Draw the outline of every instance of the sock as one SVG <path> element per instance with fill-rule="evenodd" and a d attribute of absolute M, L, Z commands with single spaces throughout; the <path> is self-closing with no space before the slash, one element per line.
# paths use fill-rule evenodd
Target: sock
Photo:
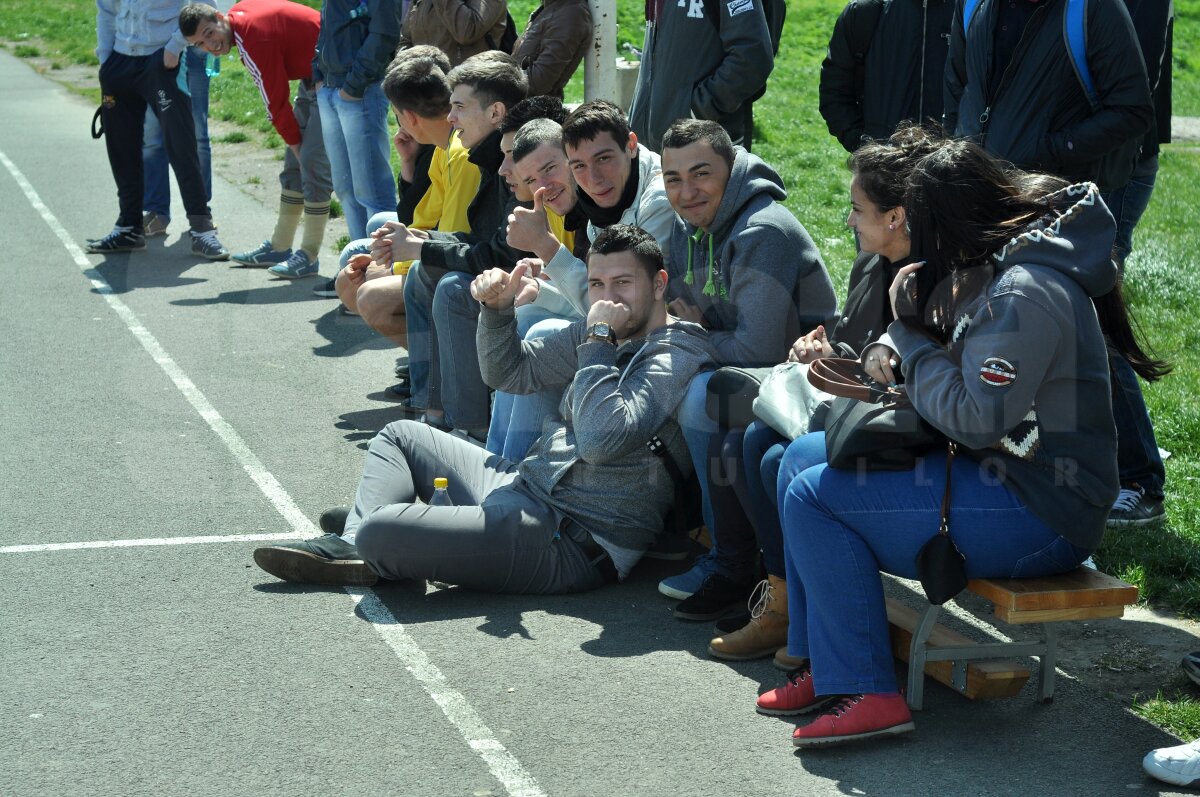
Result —
<path fill-rule="evenodd" d="M 308 256 L 311 262 L 317 260 L 323 239 L 329 215 L 329 201 L 322 203 L 304 202 L 304 230 L 300 247 Z"/>
<path fill-rule="evenodd" d="M 303 197 L 301 193 L 285 189 L 281 191 L 280 204 L 276 227 L 271 238 L 271 248 L 276 251 L 290 250 L 303 210 Z"/>

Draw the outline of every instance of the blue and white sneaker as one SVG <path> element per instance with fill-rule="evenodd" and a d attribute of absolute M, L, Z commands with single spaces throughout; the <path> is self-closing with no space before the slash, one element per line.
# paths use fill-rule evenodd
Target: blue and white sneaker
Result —
<path fill-rule="evenodd" d="M 286 262 L 292 254 L 292 250 L 273 250 L 269 240 L 264 240 L 259 246 L 254 249 L 232 255 L 230 259 L 244 266 L 261 267 L 266 267 L 276 264 Z"/>
<path fill-rule="evenodd" d="M 707 579 L 716 572 L 716 549 L 714 548 L 697 557 L 691 569 L 681 574 L 663 579 L 658 586 L 658 591 L 669 598 L 684 600 L 696 593 Z"/>
<path fill-rule="evenodd" d="M 291 256 L 284 262 L 271 267 L 268 271 L 273 275 L 287 279 L 298 279 L 308 277 L 317 276 L 319 269 L 319 260 L 310 260 L 307 254 L 299 249 L 292 252 Z"/>

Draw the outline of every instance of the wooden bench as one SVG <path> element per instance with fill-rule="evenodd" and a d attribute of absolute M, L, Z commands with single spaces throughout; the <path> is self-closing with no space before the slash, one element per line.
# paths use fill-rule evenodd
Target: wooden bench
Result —
<path fill-rule="evenodd" d="M 1082 567 L 1062 575 L 1027 579 L 979 579 L 968 582 L 967 590 L 993 602 L 995 617 L 1011 625 L 1035 624 L 1041 626 L 1041 640 L 977 643 L 936 624 L 941 606 L 928 605 L 922 612 L 888 598 L 888 614 L 892 629 L 892 644 L 895 655 L 909 663 L 907 702 L 912 709 L 921 709 L 925 674 L 974 700 L 1012 696 L 1020 692 L 1031 672 L 1006 658 L 1031 656 L 1039 659 L 1039 701 L 1050 702 L 1053 698 L 1057 644 L 1057 622 L 1122 617 L 1125 606 L 1137 601 L 1138 588 L 1094 569 Z"/>

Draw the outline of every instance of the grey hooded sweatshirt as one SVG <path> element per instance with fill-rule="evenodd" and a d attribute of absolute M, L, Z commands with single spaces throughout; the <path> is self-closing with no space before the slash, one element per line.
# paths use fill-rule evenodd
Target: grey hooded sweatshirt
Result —
<path fill-rule="evenodd" d="M 542 432 L 519 465 L 519 479 L 527 490 L 588 530 L 610 555 L 623 578 L 662 528 L 675 497 L 675 485 L 661 458 L 650 452 L 646 444 L 657 434 L 685 477 L 692 468 L 681 430 L 673 415 L 691 377 L 712 364 L 712 354 L 703 328 L 687 322 L 672 322 L 641 338 L 616 346 L 600 341 L 586 341 L 586 322 L 582 320 L 543 338 L 522 341 L 517 333 L 515 315 L 483 307 L 477 325 L 478 356 L 484 381 L 495 389 L 519 395 L 566 386 L 559 410 L 560 416 L 544 418 Z"/>
<path fill-rule="evenodd" d="M 1073 185 L 1051 196 L 1059 209 L 1055 216 L 1033 224 L 994 255 L 996 274 L 988 287 L 960 311 L 950 345 L 943 345 L 897 321 L 888 330 L 901 358 L 908 393 L 920 415 L 978 459 L 1042 521 L 1076 547 L 1092 550 L 1098 545 L 1119 488 L 1107 351 L 1091 298 L 1111 291 L 1118 273 L 1110 257 L 1116 226 L 1093 183 Z"/>
<path fill-rule="evenodd" d="M 803 226 L 780 202 L 787 197 L 779 174 L 758 157 L 736 146 L 732 171 L 710 229 L 701 230 L 676 217 L 670 243 L 668 296 L 683 299 L 701 310 L 721 365 L 771 366 L 786 359 L 788 348 L 799 336 L 836 317 L 837 305 L 832 283 L 817 248 Z"/>

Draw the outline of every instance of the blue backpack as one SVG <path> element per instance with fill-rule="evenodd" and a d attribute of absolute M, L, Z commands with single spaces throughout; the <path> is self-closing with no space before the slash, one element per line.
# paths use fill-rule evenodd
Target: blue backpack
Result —
<path fill-rule="evenodd" d="M 1087 0 L 1066 0 L 1067 6 L 1064 16 L 1064 25 L 1063 36 L 1072 65 L 1093 112 L 1099 109 L 1100 101 L 1087 63 L 1086 42 L 1086 14 Z M 963 17 L 963 29 L 965 34 L 974 15 L 982 0 L 964 0 Z"/>

